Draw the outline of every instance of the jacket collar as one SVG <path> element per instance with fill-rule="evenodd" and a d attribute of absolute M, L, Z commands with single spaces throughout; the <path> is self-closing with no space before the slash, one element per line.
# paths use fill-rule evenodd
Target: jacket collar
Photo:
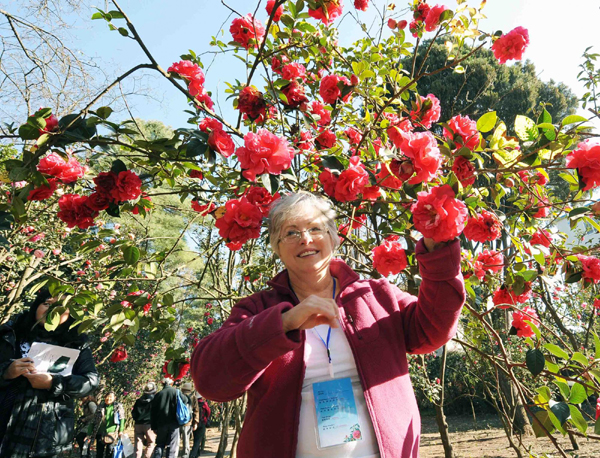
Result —
<path fill-rule="evenodd" d="M 346 287 L 360 279 L 359 275 L 355 272 L 342 260 L 338 258 L 332 259 L 329 267 L 331 275 L 337 278 L 339 282 L 339 292 L 342 293 Z M 279 273 L 271 280 L 266 283 L 280 294 L 284 294 L 295 298 L 295 295 L 290 287 L 288 270 L 286 269 Z"/>

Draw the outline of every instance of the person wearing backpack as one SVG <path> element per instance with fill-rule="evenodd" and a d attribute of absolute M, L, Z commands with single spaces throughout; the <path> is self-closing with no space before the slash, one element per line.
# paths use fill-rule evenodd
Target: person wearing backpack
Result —
<path fill-rule="evenodd" d="M 148 382 L 143 389 L 143 396 L 136 401 L 132 410 L 132 418 L 135 422 L 134 431 L 134 440 L 135 458 L 142 458 L 144 446 L 146 444 L 146 452 L 143 458 L 150 458 L 155 446 L 156 435 L 151 428 L 151 416 L 152 400 L 154 399 L 157 389 L 155 382 Z"/>
<path fill-rule="evenodd" d="M 176 458 L 179 444 L 179 427 L 180 425 L 177 414 L 178 406 L 178 397 L 184 401 L 188 398 L 178 390 L 172 386 L 173 380 L 166 377 L 163 381 L 163 389 L 157 393 L 152 401 L 151 414 L 151 428 L 156 434 L 156 444 L 152 457 L 155 458 L 162 458 L 163 452 L 168 449 L 167 458 Z"/>
<path fill-rule="evenodd" d="M 192 384 L 188 382 L 181 385 L 181 392 L 188 398 L 187 406 L 191 414 L 191 420 L 185 424 L 180 426 L 180 436 L 182 444 L 183 454 L 183 458 L 188 458 L 190 454 L 190 435 L 192 432 L 197 430 L 200 416 L 199 408 L 197 400 L 193 393 L 194 391 Z"/>
<path fill-rule="evenodd" d="M 196 392 L 194 396 L 198 405 L 199 415 L 199 420 L 198 427 L 193 432 L 194 445 L 193 446 L 190 454 L 190 458 L 198 458 L 199 454 L 204 451 L 206 429 L 211 415 L 211 410 L 205 399 Z"/>

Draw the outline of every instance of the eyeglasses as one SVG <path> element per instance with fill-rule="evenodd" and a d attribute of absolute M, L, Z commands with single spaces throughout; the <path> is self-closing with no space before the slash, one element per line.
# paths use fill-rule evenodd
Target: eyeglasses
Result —
<path fill-rule="evenodd" d="M 305 231 L 309 235 L 312 240 L 320 240 L 330 231 L 318 226 L 316 226 L 311 228 L 299 231 L 300 230 L 288 230 L 285 235 L 279 238 L 278 243 L 281 242 L 288 244 L 298 243 L 302 239 L 302 235 Z"/>

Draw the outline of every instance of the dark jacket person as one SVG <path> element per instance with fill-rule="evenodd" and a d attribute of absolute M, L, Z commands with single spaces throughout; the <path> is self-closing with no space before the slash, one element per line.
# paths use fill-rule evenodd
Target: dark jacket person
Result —
<path fill-rule="evenodd" d="M 86 397 L 98 386 L 99 380 L 86 334 L 78 334 L 77 328 L 69 329 L 74 320 L 65 311 L 60 318 L 60 325 L 53 331 L 47 331 L 43 325 L 48 308 L 57 299 L 51 297 L 47 289 L 42 289 L 26 311 L 7 324 L 0 327 L 0 457 L 51 457 L 71 448 L 74 432 L 74 398 Z M 26 356 L 33 342 L 40 342 L 81 350 L 69 377 L 53 374 L 35 373 L 33 361 Z"/>
<path fill-rule="evenodd" d="M 179 391 L 170 385 L 174 382 L 166 377 L 163 381 L 164 385 L 163 389 L 156 394 L 152 402 L 151 417 L 151 428 L 157 433 L 156 446 L 154 450 L 153 457 L 158 458 L 162 457 L 164 449 L 168 449 L 167 458 L 176 458 L 178 450 L 179 438 L 179 424 L 177 418 L 177 396 Z M 183 401 L 187 401 L 185 395 L 181 394 Z"/>

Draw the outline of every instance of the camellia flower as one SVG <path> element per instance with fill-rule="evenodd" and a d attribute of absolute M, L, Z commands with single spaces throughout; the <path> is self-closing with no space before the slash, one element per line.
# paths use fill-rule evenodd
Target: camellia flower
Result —
<path fill-rule="evenodd" d="M 250 186 L 244 195 L 248 201 L 259 208 L 264 217 L 267 217 L 270 209 L 271 204 L 276 200 L 280 198 L 280 195 L 277 191 L 273 196 L 269 191 L 263 187 L 257 186 Z"/>
<path fill-rule="evenodd" d="M 444 135 L 447 139 L 452 140 L 458 145 L 466 147 L 471 150 L 474 150 L 479 144 L 479 132 L 477 131 L 476 122 L 472 120 L 467 116 L 457 115 L 452 118 L 448 123 L 448 128 L 444 127 Z"/>
<path fill-rule="evenodd" d="M 289 168 L 295 152 L 290 146 L 286 139 L 279 137 L 265 129 L 259 129 L 256 133 L 250 132 L 244 136 L 244 146 L 237 149 L 235 153 L 243 170 L 242 175 L 251 181 L 256 181 L 256 176 L 265 173 L 276 175 Z"/>
<path fill-rule="evenodd" d="M 494 55 L 498 60 L 500 64 L 504 64 L 508 60 L 521 60 L 523 52 L 529 43 L 529 37 L 527 29 L 522 27 L 518 27 L 503 35 L 493 43 L 492 48 Z"/>
<path fill-rule="evenodd" d="M 228 201 L 225 205 L 225 211 L 223 215 L 215 221 L 215 225 L 219 230 L 219 235 L 224 239 L 239 244 L 240 248 L 246 241 L 259 237 L 263 215 L 261 211 L 257 206 L 250 203 L 246 197 L 242 197 L 239 199 L 233 199 Z"/>
<path fill-rule="evenodd" d="M 427 32 L 431 32 L 435 30 L 439 26 L 440 22 L 440 18 L 442 14 L 446 10 L 445 6 L 441 5 L 437 5 L 430 8 L 424 21 L 425 25 L 425 29 Z"/>
<path fill-rule="evenodd" d="M 475 166 L 468 160 L 462 156 L 457 156 L 454 161 L 452 169 L 458 179 L 461 183 L 464 188 L 473 184 L 474 184 L 476 177 L 475 170 L 476 172 Z"/>
<path fill-rule="evenodd" d="M 116 349 L 111 356 L 110 359 L 111 362 L 119 362 L 124 360 L 127 359 L 128 355 L 126 349 L 123 347 L 119 347 L 121 348 Z"/>
<path fill-rule="evenodd" d="M 57 214 L 58 217 L 67 224 L 69 228 L 77 226 L 82 230 L 94 225 L 94 218 L 98 216 L 98 212 L 94 210 L 87 205 L 88 197 L 71 194 L 66 194 L 60 197 L 58 202 L 60 210 Z"/>
<path fill-rule="evenodd" d="M 259 20 L 255 19 L 249 12 L 246 16 L 234 19 L 230 27 L 230 32 L 234 41 L 247 50 L 252 47 L 257 47 L 263 40 L 265 33 L 265 29 Z"/>
<path fill-rule="evenodd" d="M 428 94 L 427 97 L 422 97 L 418 96 L 418 100 L 416 104 L 416 109 L 410 112 L 410 119 L 414 122 L 418 122 L 428 129 L 432 127 L 433 123 L 439 121 L 441 114 L 441 107 L 439 99 L 432 94 Z"/>
<path fill-rule="evenodd" d="M 262 118 L 263 122 L 266 109 L 266 103 L 261 92 L 255 86 L 246 86 L 241 91 L 238 97 L 238 103 L 237 107 L 240 111 L 248 116 L 252 121 Z"/>
<path fill-rule="evenodd" d="M 350 159 L 350 163 L 348 168 L 341 172 L 335 184 L 335 199 L 341 202 L 356 200 L 360 194 L 364 191 L 365 187 L 369 185 L 369 175 L 360 162 L 359 156 L 355 156 Z"/>
<path fill-rule="evenodd" d="M 567 168 L 576 168 L 581 179 L 585 185 L 584 191 L 600 186 L 600 139 L 588 139 L 577 144 L 577 148 L 567 156 L 566 161 Z"/>
<path fill-rule="evenodd" d="M 354 0 L 354 5 L 357 10 L 366 11 L 368 7 L 369 1 L 370 0 Z"/>
<path fill-rule="evenodd" d="M 116 202 L 120 202 L 137 199 L 141 194 L 141 189 L 142 183 L 138 175 L 128 169 L 127 171 L 121 171 L 117 176 L 114 186 L 110 192 L 111 195 Z"/>
<path fill-rule="evenodd" d="M 399 242 L 386 240 L 384 243 L 378 246 L 373 249 L 373 266 L 382 276 L 388 276 L 391 274 L 398 274 L 407 267 L 407 259 L 405 251 Z"/>
<path fill-rule="evenodd" d="M 208 204 L 201 205 L 198 201 L 194 200 L 193 200 L 191 204 L 193 210 L 199 213 L 200 213 L 201 216 L 205 216 L 211 213 L 217 208 L 215 204 L 215 203 L 212 202 Z"/>
<path fill-rule="evenodd" d="M 199 124 L 199 129 L 205 133 L 214 130 L 223 130 L 223 124 L 219 121 L 213 118 L 207 117 L 206 116 Z"/>
<path fill-rule="evenodd" d="M 517 331 L 517 336 L 522 337 L 533 337 L 535 334 L 530 324 L 525 321 L 529 321 L 539 327 L 539 317 L 534 309 L 531 307 L 526 306 L 520 311 L 513 311 L 513 318 L 512 325 Z"/>
<path fill-rule="evenodd" d="M 346 77 L 335 75 L 327 75 L 321 79 L 319 90 L 319 93 L 321 97 L 326 104 L 334 104 L 338 100 L 342 98 L 342 91 L 339 83 L 343 83 L 343 85 L 350 86 L 351 82 Z M 349 100 L 350 94 L 349 93 L 341 99 L 345 102 Z"/>
<path fill-rule="evenodd" d="M 282 100 L 281 101 L 286 107 L 291 108 L 296 108 L 305 103 L 309 101 L 305 94 L 305 87 L 295 79 L 282 88 L 281 91 L 285 96 L 287 100 L 286 101 Z"/>
<path fill-rule="evenodd" d="M 335 134 L 330 130 L 326 129 L 317 136 L 315 140 L 318 147 L 318 149 L 329 149 L 333 147 L 337 142 L 337 138 Z"/>
<path fill-rule="evenodd" d="M 203 72 L 199 65 L 193 62 L 185 60 L 172 64 L 167 71 L 170 73 L 175 73 L 189 82 L 194 81 L 198 83 L 199 85 L 203 85 L 205 81 L 205 77 Z"/>
<path fill-rule="evenodd" d="M 414 167 L 410 161 L 400 161 L 396 159 L 394 159 L 388 164 L 382 163 L 380 172 L 376 175 L 379 185 L 389 188 L 396 189 L 402 188 L 403 183 L 413 175 L 414 171 Z"/>
<path fill-rule="evenodd" d="M 530 241 L 531 245 L 542 245 L 546 247 L 550 247 L 552 241 L 552 237 L 549 231 L 539 228 L 533 235 Z"/>
<path fill-rule="evenodd" d="M 430 192 L 424 191 L 417 193 L 418 198 L 416 203 L 412 205 L 411 210 L 413 214 L 413 219 L 415 227 L 424 236 L 432 239 L 437 242 L 444 242 L 452 240 L 462 232 L 468 215 L 468 212 L 465 204 L 455 198 L 455 193 L 449 185 L 444 185 L 432 188 Z"/>
<path fill-rule="evenodd" d="M 409 179 L 409 184 L 416 184 L 433 180 L 438 172 L 442 162 L 442 157 L 435 138 L 431 132 L 406 132 L 400 131 L 400 136 L 403 138 L 399 149 L 404 153 L 406 157 L 410 158 L 415 170 L 415 176 Z"/>
<path fill-rule="evenodd" d="M 464 234 L 467 239 L 478 242 L 482 242 L 493 241 L 500 237 L 502 229 L 502 224 L 498 219 L 494 213 L 483 209 L 482 212 L 474 217 L 470 217 L 464 231 Z"/>
<path fill-rule="evenodd" d="M 280 19 L 284 11 L 283 5 L 280 5 L 273 16 L 273 21 L 278 22 Z M 276 0 L 268 0 L 266 6 L 266 10 L 269 16 L 271 16 Z"/>
<path fill-rule="evenodd" d="M 300 79 L 305 82 L 306 78 L 306 70 L 305 66 L 299 63 L 292 63 L 285 65 L 282 69 L 282 78 L 286 80 L 291 81 L 295 79 Z"/>
<path fill-rule="evenodd" d="M 316 115 L 320 118 L 316 121 L 318 125 L 323 127 L 328 125 L 331 121 L 331 112 L 325 109 L 325 105 L 318 101 L 314 101 L 310 104 L 309 111 L 314 115 Z"/>
<path fill-rule="evenodd" d="M 485 250 L 477 256 L 477 260 L 481 265 L 482 270 L 492 272 L 498 272 L 502 270 L 504 266 L 504 257 L 502 253 L 494 250 Z"/>
<path fill-rule="evenodd" d="M 315 2 L 318 7 L 314 10 L 309 8 L 308 14 L 314 19 L 321 20 L 324 24 L 328 25 L 335 19 L 340 16 L 343 10 L 343 4 L 342 0 L 316 0 Z"/>
<path fill-rule="evenodd" d="M 211 149 L 212 149 L 220 154 L 224 157 L 230 157 L 234 153 L 235 149 L 235 144 L 232 139 L 230 135 L 223 130 L 215 129 L 209 135 L 207 142 Z"/>
<path fill-rule="evenodd" d="M 41 159 L 36 169 L 41 173 L 58 178 L 62 182 L 66 184 L 74 182 L 79 178 L 84 176 L 85 172 L 85 167 L 81 165 L 75 157 L 71 157 L 66 161 L 56 153 L 53 153 Z"/>
<path fill-rule="evenodd" d="M 31 190 L 28 195 L 27 199 L 30 201 L 42 201 L 47 199 L 51 197 L 54 193 L 57 188 L 58 182 L 58 178 L 51 178 L 47 180 L 49 185 L 42 185 L 38 187 Z"/>
<path fill-rule="evenodd" d="M 600 280 L 600 259 L 595 257 L 578 254 L 577 257 L 580 262 L 581 262 L 583 270 L 583 278 L 591 280 L 594 283 L 598 283 Z"/>

